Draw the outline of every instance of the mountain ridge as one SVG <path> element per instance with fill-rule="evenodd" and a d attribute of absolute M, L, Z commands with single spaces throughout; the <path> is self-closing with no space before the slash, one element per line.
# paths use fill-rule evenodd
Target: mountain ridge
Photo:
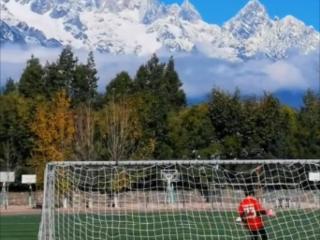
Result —
<path fill-rule="evenodd" d="M 0 41 L 1 47 L 8 43 L 28 46 L 39 45 L 46 47 L 57 47 L 69 45 L 77 49 L 95 50 L 115 54 L 128 54 L 145 55 L 164 50 L 172 53 L 177 52 L 199 52 L 210 57 L 234 61 L 250 59 L 262 55 L 272 59 L 279 59 L 286 58 L 289 52 L 294 49 L 304 54 L 314 51 L 319 46 L 320 36 L 319 32 L 292 16 L 287 16 L 281 19 L 271 19 L 265 7 L 257 0 L 251 0 L 232 18 L 221 26 L 205 22 L 199 13 L 189 0 L 184 0 L 181 6 L 175 3 L 166 5 L 158 0 L 81 0 L 77 1 L 67 0 L 1 0 L 0 4 L 2 11 L 0 22 L 1 29 Z"/>

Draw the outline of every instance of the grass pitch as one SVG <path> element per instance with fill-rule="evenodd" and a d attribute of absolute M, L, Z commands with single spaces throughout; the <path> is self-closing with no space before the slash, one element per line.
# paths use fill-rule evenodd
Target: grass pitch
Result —
<path fill-rule="evenodd" d="M 38 232 L 40 220 L 41 220 L 41 216 L 40 215 L 14 216 L 1 216 L 0 214 L 0 239 L 3 240 L 36 240 Z"/>
<path fill-rule="evenodd" d="M 91 239 L 100 240 L 208 240 L 244 240 L 249 238 L 246 230 L 243 226 L 235 224 L 236 213 L 226 212 L 180 212 L 175 213 L 149 214 L 151 213 L 137 214 L 133 213 L 126 215 L 65 215 L 56 221 L 56 232 L 63 232 L 64 237 L 56 238 L 66 240 Z M 320 211 L 307 213 L 298 211 L 287 212 L 279 213 L 276 218 L 266 220 L 266 229 L 271 240 L 320 240 Z M 36 240 L 41 216 L 37 215 L 31 215 L 27 216 L 0 216 L 0 240 Z"/>

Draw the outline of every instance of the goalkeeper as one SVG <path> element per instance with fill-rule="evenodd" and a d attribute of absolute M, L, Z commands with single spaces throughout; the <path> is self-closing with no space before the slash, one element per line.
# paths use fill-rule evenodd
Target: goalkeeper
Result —
<path fill-rule="evenodd" d="M 265 210 L 260 203 L 254 196 L 254 191 L 252 190 L 247 190 L 245 193 L 246 197 L 241 202 L 238 209 L 238 212 L 240 216 L 240 221 L 242 221 L 248 229 L 250 233 L 251 239 L 252 240 L 257 240 L 261 238 L 263 240 L 267 240 L 268 238 L 267 232 L 266 232 L 264 224 L 262 217 L 264 215 L 270 216 L 274 216 L 274 214 L 272 210 Z"/>

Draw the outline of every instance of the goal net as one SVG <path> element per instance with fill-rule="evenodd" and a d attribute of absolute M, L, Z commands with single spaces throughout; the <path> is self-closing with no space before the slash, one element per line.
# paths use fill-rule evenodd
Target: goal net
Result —
<path fill-rule="evenodd" d="M 203 240 L 254 239 L 252 234 L 261 234 L 252 230 L 247 216 L 240 212 L 239 206 L 248 193 L 261 205 L 265 212 L 257 210 L 255 217 L 259 219 L 266 233 L 268 239 L 305 240 L 320 240 L 320 160 L 212 160 L 208 161 L 192 160 L 190 161 L 126 161 L 117 163 L 113 162 L 73 162 L 51 163 L 46 167 L 42 217 L 38 240 Z M 269 209 L 273 210 L 275 217 Z"/>

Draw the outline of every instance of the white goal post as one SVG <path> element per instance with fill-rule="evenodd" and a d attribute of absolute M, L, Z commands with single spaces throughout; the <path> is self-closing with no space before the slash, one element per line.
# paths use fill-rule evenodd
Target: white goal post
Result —
<path fill-rule="evenodd" d="M 205 160 L 153 161 L 88 162 L 64 162 L 48 163 L 45 174 L 43 208 L 38 240 L 177 240 L 235 240 L 250 239 L 252 234 L 246 226 L 247 222 L 239 222 L 239 204 L 245 197 L 245 193 L 250 193 L 262 206 L 266 211 L 271 209 L 276 213 L 276 217 L 261 216 L 268 239 L 314 240 L 320 239 L 320 182 L 312 181 L 320 170 L 320 160 Z"/>

